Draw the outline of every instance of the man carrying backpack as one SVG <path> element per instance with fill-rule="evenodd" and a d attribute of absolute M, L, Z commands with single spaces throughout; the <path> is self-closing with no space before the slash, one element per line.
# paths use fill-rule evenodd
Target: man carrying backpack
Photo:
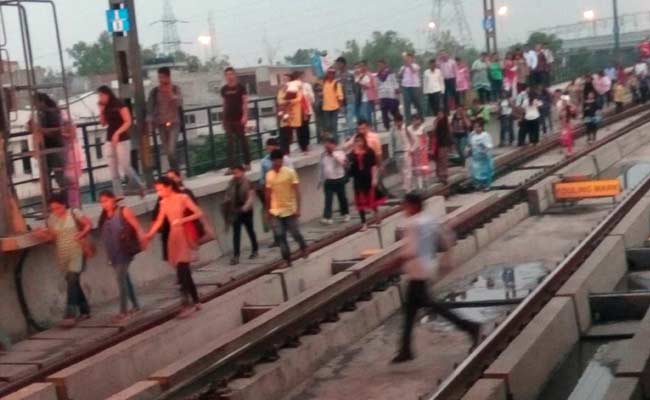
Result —
<path fill-rule="evenodd" d="M 181 120 L 183 100 L 180 88 L 172 83 L 171 76 L 171 70 L 167 67 L 162 67 L 158 69 L 158 75 L 159 85 L 151 90 L 147 103 L 147 121 L 151 131 L 158 131 L 163 150 L 168 160 L 169 168 L 176 169 L 180 169 L 176 157 L 176 147 L 181 126 Z"/>

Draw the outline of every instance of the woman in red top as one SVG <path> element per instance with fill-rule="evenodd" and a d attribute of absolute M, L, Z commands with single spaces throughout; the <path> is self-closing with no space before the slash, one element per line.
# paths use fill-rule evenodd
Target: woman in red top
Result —
<path fill-rule="evenodd" d="M 378 166 L 377 157 L 374 152 L 368 145 L 365 137 L 361 135 L 357 135 L 354 139 L 354 146 L 352 151 L 348 154 L 349 170 L 350 175 L 353 179 L 355 195 L 355 203 L 363 224 L 362 231 L 367 230 L 366 217 L 366 211 L 372 211 L 376 214 L 378 210 L 378 205 L 385 203 L 385 198 L 382 194 L 378 193 L 377 187 L 378 181 Z"/>
<path fill-rule="evenodd" d="M 517 66 L 515 63 L 513 54 L 510 52 L 506 54 L 505 59 L 503 64 L 504 76 L 504 90 L 509 94 L 514 96 L 513 89 L 515 89 L 517 84 Z"/>

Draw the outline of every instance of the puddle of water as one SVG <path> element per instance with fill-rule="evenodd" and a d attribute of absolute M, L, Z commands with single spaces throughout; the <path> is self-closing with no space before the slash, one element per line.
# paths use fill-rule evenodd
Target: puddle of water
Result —
<path fill-rule="evenodd" d="M 548 272 L 541 261 L 516 264 L 497 264 L 484 267 L 480 274 L 472 280 L 463 281 L 459 283 L 449 291 L 441 294 L 440 298 L 446 301 L 462 302 L 467 301 L 496 300 L 518 299 L 523 298 L 531 292 L 544 278 Z M 454 310 L 465 318 L 481 322 L 492 321 L 505 311 L 514 306 L 493 306 L 495 307 L 465 308 Z M 433 328 L 447 330 L 451 328 L 450 324 L 440 318 L 431 322 Z"/>
<path fill-rule="evenodd" d="M 568 353 L 567 357 L 555 371 L 545 386 L 538 400 L 602 400 L 608 388 L 614 377 L 614 373 L 622 355 L 624 347 L 628 345 L 628 341 L 622 340 L 615 341 L 590 341 L 580 342 Z"/>

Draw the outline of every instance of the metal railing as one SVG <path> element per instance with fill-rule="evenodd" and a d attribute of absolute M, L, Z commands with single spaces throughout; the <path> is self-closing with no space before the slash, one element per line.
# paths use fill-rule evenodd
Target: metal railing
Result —
<path fill-rule="evenodd" d="M 214 170 L 225 168 L 228 158 L 226 151 L 226 137 L 222 122 L 223 105 L 211 105 L 184 109 L 181 118 L 181 130 L 176 154 L 182 158 L 182 169 L 188 177 Z M 95 202 L 100 190 L 110 187 L 111 181 L 107 161 L 101 149 L 105 143 L 105 128 L 101 127 L 99 121 L 91 121 L 77 124 L 77 135 L 85 160 L 80 178 L 80 187 L 84 202 Z M 275 96 L 249 100 L 249 121 L 247 125 L 246 135 L 252 160 L 264 158 L 264 142 L 271 137 L 277 137 L 279 133 L 277 117 L 277 104 Z M 31 208 L 40 205 L 40 196 L 33 194 L 27 189 L 21 192 L 21 188 L 39 184 L 39 171 L 24 174 L 24 178 L 13 181 L 13 188 L 18 191 L 22 208 Z M 164 171 L 164 156 L 157 133 L 150 136 L 150 151 L 154 161 L 154 173 L 160 176 Z M 12 154 L 11 160 L 13 170 L 15 164 L 23 160 L 32 165 L 33 149 Z M 310 122 L 310 143 L 320 143 L 320 138 L 317 122 L 313 118 Z M 24 137 L 27 141 L 32 134 L 28 131 L 21 131 L 10 134 L 10 143 Z M 139 168 L 137 157 L 132 157 L 134 168 Z"/>

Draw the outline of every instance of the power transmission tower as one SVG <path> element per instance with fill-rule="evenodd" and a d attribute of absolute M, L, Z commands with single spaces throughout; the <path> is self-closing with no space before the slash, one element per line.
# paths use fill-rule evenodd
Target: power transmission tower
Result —
<path fill-rule="evenodd" d="M 461 46 L 466 47 L 473 47 L 473 40 L 469 24 L 464 11 L 462 0 L 433 0 L 432 17 L 432 21 L 435 25 L 438 32 L 448 31 L 453 35 Z"/>
<path fill-rule="evenodd" d="M 217 58 L 218 54 L 217 45 L 217 38 L 215 24 L 214 15 L 213 11 L 210 11 L 208 17 L 208 25 L 210 40 L 210 47 L 211 51 L 210 58 Z"/>
<path fill-rule="evenodd" d="M 171 0 L 164 0 L 163 7 L 163 15 L 161 19 L 152 23 L 153 24 L 161 23 L 163 28 L 163 38 L 161 43 L 164 54 L 173 54 L 181 50 L 180 46 L 182 43 L 178 31 L 177 24 L 182 23 L 187 23 L 187 21 L 183 21 L 176 18 L 171 4 Z"/>
<path fill-rule="evenodd" d="M 276 42 L 275 44 L 272 44 L 268 37 L 267 32 L 265 27 L 263 33 L 262 43 L 264 47 L 266 57 L 269 65 L 274 65 L 276 57 L 280 49 L 280 42 Z"/>

